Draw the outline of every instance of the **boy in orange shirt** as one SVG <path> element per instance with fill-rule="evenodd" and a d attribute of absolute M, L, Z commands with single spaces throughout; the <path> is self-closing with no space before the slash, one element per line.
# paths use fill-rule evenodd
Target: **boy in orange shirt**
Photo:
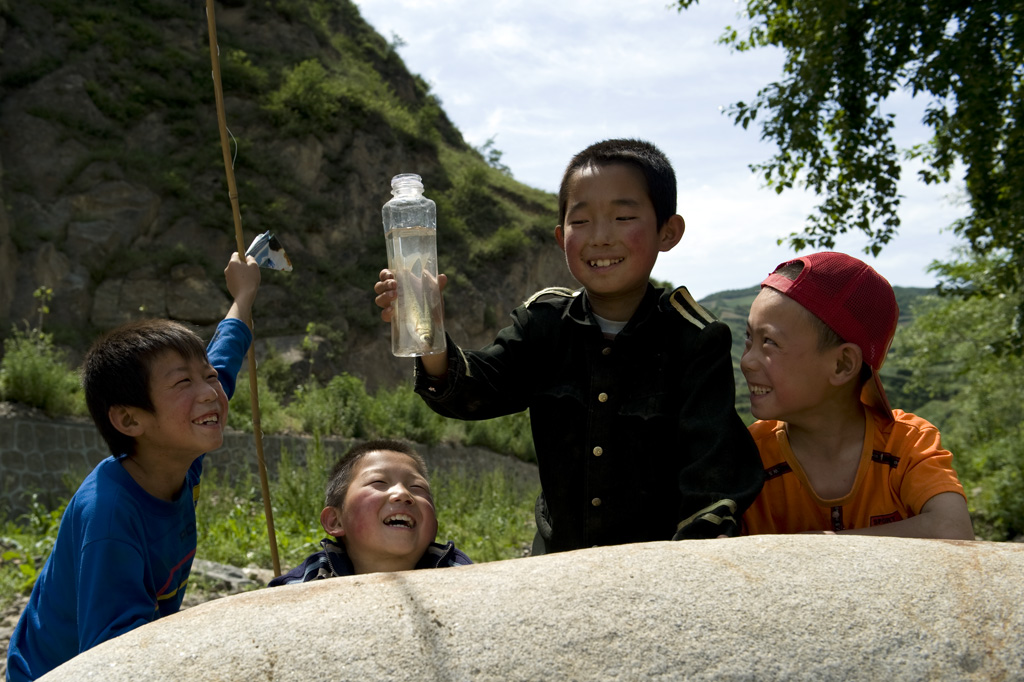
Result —
<path fill-rule="evenodd" d="M 751 306 L 741 367 L 749 387 L 752 414 L 760 420 L 750 427 L 767 474 L 763 491 L 743 517 L 745 534 L 825 532 L 974 540 L 974 535 L 963 489 L 952 466 L 952 455 L 941 447 L 939 430 L 922 418 L 890 407 L 878 374 L 896 330 L 899 312 L 891 285 L 870 266 L 846 254 L 825 251 L 785 262 L 763 281 L 761 291 Z"/>

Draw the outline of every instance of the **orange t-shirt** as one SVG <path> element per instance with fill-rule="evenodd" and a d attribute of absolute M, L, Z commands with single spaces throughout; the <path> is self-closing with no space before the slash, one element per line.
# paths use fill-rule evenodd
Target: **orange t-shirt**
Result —
<path fill-rule="evenodd" d="M 758 421 L 749 427 L 760 453 L 766 474 L 764 489 L 743 517 L 743 535 L 868 528 L 872 526 L 904 520 L 917 514 L 930 498 L 944 492 L 965 493 L 953 468 L 951 453 L 941 447 L 939 431 L 928 421 L 900 410 L 893 410 L 893 422 L 871 410 L 867 410 L 864 444 L 855 481 L 849 494 L 839 499 L 822 499 L 813 491 L 799 462 L 791 450 L 784 421 Z"/>

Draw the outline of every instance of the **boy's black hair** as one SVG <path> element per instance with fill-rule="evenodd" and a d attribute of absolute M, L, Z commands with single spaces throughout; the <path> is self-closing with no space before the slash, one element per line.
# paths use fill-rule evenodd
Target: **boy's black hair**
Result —
<path fill-rule="evenodd" d="M 574 156 L 564 172 L 559 191 L 559 225 L 563 225 L 567 211 L 569 185 L 573 175 L 585 167 L 624 164 L 637 168 L 645 178 L 649 197 L 654 208 L 659 231 L 669 218 L 676 214 L 677 198 L 677 185 L 675 173 L 666 156 L 654 145 L 646 141 L 634 139 L 611 139 L 593 144 Z"/>
<path fill-rule="evenodd" d="M 334 507 L 340 509 L 351 484 L 355 468 L 359 461 L 372 452 L 385 451 L 394 451 L 405 455 L 412 459 L 418 472 L 429 482 L 426 463 L 422 456 L 408 443 L 397 439 L 375 439 L 352 445 L 333 467 L 328 478 L 325 494 L 325 507 Z"/>
<path fill-rule="evenodd" d="M 128 323 L 111 331 L 96 341 L 88 351 L 83 364 L 82 381 L 86 402 L 93 420 L 113 454 L 135 454 L 135 439 L 120 432 L 111 424 L 108 411 L 115 406 L 137 407 L 152 412 L 154 408 L 150 391 L 150 370 L 155 357 L 166 351 L 174 351 L 186 360 L 207 359 L 205 345 L 197 334 L 180 323 L 162 319 L 151 319 Z"/>

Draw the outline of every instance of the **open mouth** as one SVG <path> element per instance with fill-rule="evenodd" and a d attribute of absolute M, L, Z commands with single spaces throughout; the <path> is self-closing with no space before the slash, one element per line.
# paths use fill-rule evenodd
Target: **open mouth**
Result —
<path fill-rule="evenodd" d="M 392 514 L 384 519 L 384 524 L 390 527 L 396 527 L 411 528 L 415 527 L 415 520 L 410 516 L 403 514 Z"/>
<path fill-rule="evenodd" d="M 211 413 L 203 416 L 194 420 L 193 419 L 193 423 L 199 425 L 215 425 L 219 424 L 219 415 L 215 413 Z"/>
<path fill-rule="evenodd" d="M 772 389 L 770 387 L 758 385 L 748 385 L 748 389 L 751 394 L 757 396 L 761 396 L 766 395 L 771 392 Z"/>
<path fill-rule="evenodd" d="M 615 259 L 603 259 L 589 260 L 588 263 L 589 266 L 598 268 L 607 267 L 620 263 L 625 259 L 622 258 Z"/>

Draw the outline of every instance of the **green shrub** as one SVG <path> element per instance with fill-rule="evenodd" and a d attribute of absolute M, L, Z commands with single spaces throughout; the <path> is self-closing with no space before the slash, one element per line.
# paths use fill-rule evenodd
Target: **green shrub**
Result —
<path fill-rule="evenodd" d="M 196 508 L 198 553 L 206 559 L 231 565 L 244 567 L 252 563 L 263 566 L 270 566 L 268 536 L 262 502 L 261 487 L 257 479 L 249 474 L 233 485 L 221 480 L 220 473 L 214 469 L 204 472 Z"/>
<path fill-rule="evenodd" d="M 264 68 L 256 65 L 245 51 L 235 48 L 227 48 L 222 51 L 220 62 L 223 83 L 234 91 L 238 91 L 256 94 L 264 90 L 269 82 L 269 76 Z"/>
<path fill-rule="evenodd" d="M 283 450 L 279 464 L 275 481 L 271 488 L 272 498 L 276 515 L 280 514 L 286 519 L 292 518 L 296 521 L 295 525 L 300 528 L 310 528 L 315 536 L 320 533 L 319 517 L 323 506 L 327 477 L 335 462 L 333 458 L 329 458 L 322 446 L 319 437 L 314 437 L 303 461 L 298 461 L 288 450 Z"/>
<path fill-rule="evenodd" d="M 280 123 L 302 132 L 320 127 L 331 129 L 334 125 L 334 120 L 341 107 L 339 86 L 335 79 L 331 78 L 320 62 L 314 59 L 309 59 L 284 72 L 282 85 L 269 96 L 266 108 Z"/>
<path fill-rule="evenodd" d="M 913 322 L 897 334 L 893 350 L 894 368 L 905 373 L 904 394 L 932 400 L 913 409 L 916 414 L 932 422 L 942 433 L 942 445 L 953 454 L 953 465 L 964 487 L 977 536 L 992 541 L 1012 540 L 1024 535 L 1024 498 L 1021 494 L 1024 465 L 1024 387 L 1019 380 L 1024 372 L 1024 357 L 1006 351 L 1000 344 L 1007 331 L 1017 324 L 1017 302 L 1011 297 L 977 297 L 968 299 L 924 297 L 912 308 Z M 982 262 L 972 266 L 982 287 L 994 268 Z"/>
<path fill-rule="evenodd" d="M 201 503 L 197 508 L 198 554 L 209 560 L 236 566 L 256 565 L 269 568 L 273 565 L 268 537 L 265 511 L 260 483 L 255 476 L 249 475 L 232 484 L 223 481 L 216 469 L 203 474 Z M 295 566 L 316 548 L 323 534 L 319 522 L 327 476 L 333 461 L 329 461 L 318 439 L 314 438 L 303 462 L 284 449 L 275 474 L 269 482 L 279 560 L 283 568 Z"/>
<path fill-rule="evenodd" d="M 6 611 L 15 598 L 22 593 L 22 589 L 24 577 L 21 570 L 20 547 L 10 544 L 11 540 L 5 536 L 0 536 L 0 610 Z"/>
<path fill-rule="evenodd" d="M 280 397 L 272 388 L 268 377 L 262 375 L 257 371 L 261 431 L 266 434 L 281 433 L 298 430 L 299 426 L 298 422 L 283 406 Z M 251 433 L 253 429 L 251 390 L 248 369 L 243 369 L 238 375 L 235 392 L 229 403 L 228 425 L 233 428 Z"/>
<path fill-rule="evenodd" d="M 965 488 L 974 525 L 975 534 L 982 538 L 997 541 L 1012 540 L 1024 534 L 1024 496 L 1020 495 L 1024 486 L 1024 431 L 1018 427 L 1016 432 L 997 439 L 975 444 L 973 448 L 966 447 L 955 451 L 954 462 Z M 953 438 L 947 445 L 952 449 L 957 447 L 957 441 Z"/>
<path fill-rule="evenodd" d="M 55 346 L 51 335 L 36 329 L 19 330 L 15 326 L 10 337 L 4 340 L 4 355 L 0 363 L 0 399 L 18 402 L 42 409 L 51 416 L 70 415 L 82 415 L 87 412 L 78 374 L 70 368 L 65 352 Z"/>
<path fill-rule="evenodd" d="M 474 258 L 489 261 L 510 260 L 524 253 L 530 247 L 530 239 L 518 226 L 508 225 L 501 225 L 484 241 L 480 245 L 474 254 Z"/>
<path fill-rule="evenodd" d="M 368 418 L 372 410 L 371 402 L 362 380 L 347 373 L 343 373 L 332 378 L 325 386 L 321 386 L 314 378 L 297 389 L 293 401 L 289 407 L 289 411 L 298 421 L 303 432 L 312 434 L 335 435 L 346 437 L 360 438 L 369 436 L 367 427 L 370 422 Z"/>
<path fill-rule="evenodd" d="M 467 422 L 465 426 L 466 435 L 465 440 L 466 445 L 475 445 L 488 448 L 496 452 L 513 455 L 523 461 L 535 463 L 537 459 L 528 412 L 526 411 L 494 419 Z"/>
<path fill-rule="evenodd" d="M 397 437 L 431 445 L 439 443 L 447 431 L 448 420 L 432 411 L 419 395 L 415 393 L 411 385 L 406 384 L 398 386 L 392 390 L 382 389 L 376 394 L 375 409 L 371 411 L 372 423 L 369 430 L 377 437 Z"/>

